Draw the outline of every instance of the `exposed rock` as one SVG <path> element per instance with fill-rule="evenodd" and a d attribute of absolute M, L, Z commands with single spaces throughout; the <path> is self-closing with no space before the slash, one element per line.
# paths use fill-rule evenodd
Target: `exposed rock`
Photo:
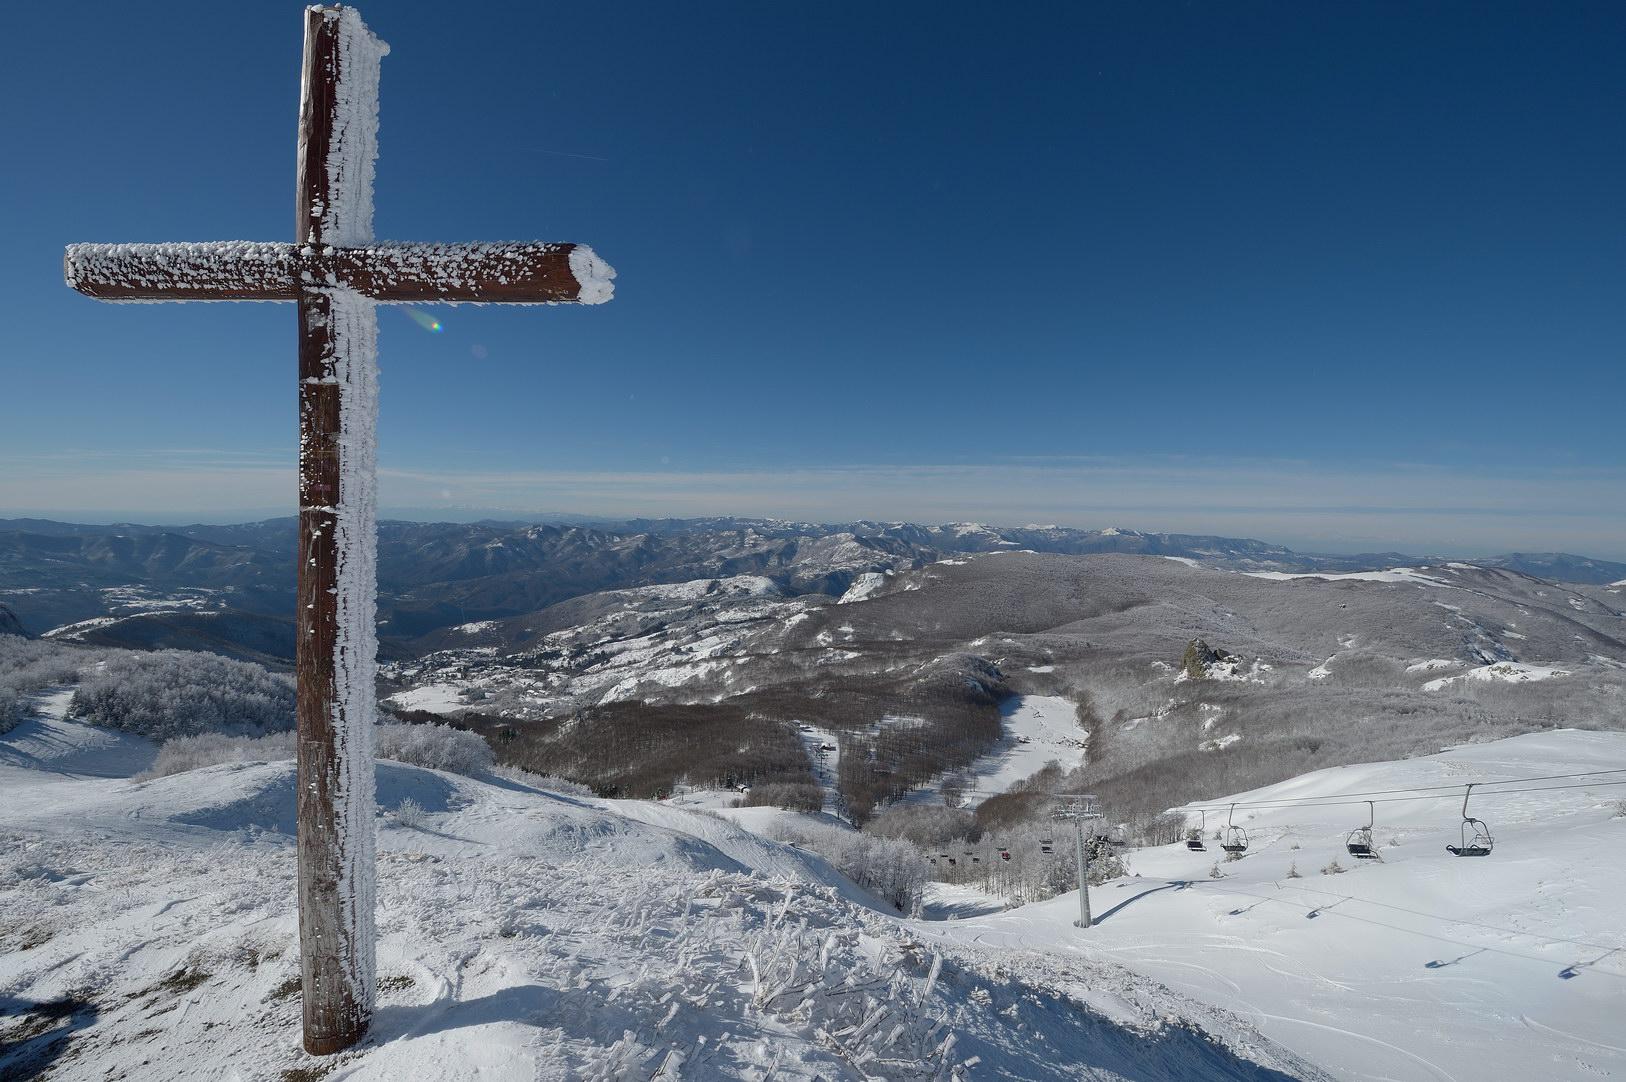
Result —
<path fill-rule="evenodd" d="M 1197 679 L 1207 676 L 1212 666 L 1221 663 L 1237 663 L 1241 661 L 1241 657 L 1211 647 L 1202 638 L 1194 638 L 1188 644 L 1179 665 L 1189 679 Z"/>

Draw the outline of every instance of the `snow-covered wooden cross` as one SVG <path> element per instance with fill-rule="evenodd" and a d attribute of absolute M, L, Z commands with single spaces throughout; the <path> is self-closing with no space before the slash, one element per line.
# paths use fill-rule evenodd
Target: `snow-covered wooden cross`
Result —
<path fill-rule="evenodd" d="M 290 244 L 240 242 L 69 246 L 64 263 L 68 284 L 91 297 L 113 301 L 262 300 L 297 302 L 299 330 L 299 544 L 297 638 L 299 893 L 305 1048 L 315 1055 L 335 1052 L 357 1042 L 369 1025 L 375 994 L 373 724 L 375 717 L 375 626 L 376 303 L 602 303 L 612 297 L 614 272 L 585 246 L 541 243 L 461 245 L 374 243 L 371 223 L 380 58 L 388 52 L 351 7 L 307 8 L 298 155 L 297 242 Z"/>

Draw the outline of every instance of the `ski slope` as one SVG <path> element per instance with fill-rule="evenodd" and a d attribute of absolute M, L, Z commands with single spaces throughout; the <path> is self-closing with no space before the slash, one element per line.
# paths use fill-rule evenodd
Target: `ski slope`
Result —
<path fill-rule="evenodd" d="M 989 797 L 1008 791 L 1013 784 L 1038 772 L 1049 762 L 1057 760 L 1065 771 L 1085 762 L 1087 731 L 1078 726 L 1074 703 L 1063 696 L 1012 696 L 1000 705 L 1005 738 L 994 751 L 978 759 L 965 773 L 975 784 L 966 790 L 964 806 L 974 808 Z"/>
<path fill-rule="evenodd" d="M 923 941 L 1029 950 L 1122 964 L 1186 995 L 1232 1010 L 1261 1032 L 1350 1082 L 1478 1082 L 1626 1077 L 1626 817 L 1616 817 L 1626 786 L 1600 784 L 1626 774 L 1531 784 L 1580 787 L 1502 795 L 1476 790 L 1470 813 L 1489 822 L 1496 840 L 1490 857 L 1453 858 L 1443 846 L 1457 843 L 1463 788 L 1375 805 L 1381 862 L 1356 861 L 1343 848 L 1347 831 L 1368 821 L 1366 803 L 1236 813 L 1251 836 L 1247 855 L 1230 863 L 1211 839 L 1205 854 L 1177 845 L 1132 853 L 1133 877 L 1093 890 L 1094 929 L 1076 931 L 1077 903 L 1072 895 L 996 915 L 916 927 Z M 1380 791 L 1616 769 L 1626 766 L 1626 734 L 1561 731 L 1463 747 L 1423 758 L 1322 771 L 1235 797 L 1239 802 L 1314 798 L 1348 799 Z M 1345 874 L 1320 874 L 1336 859 Z"/>

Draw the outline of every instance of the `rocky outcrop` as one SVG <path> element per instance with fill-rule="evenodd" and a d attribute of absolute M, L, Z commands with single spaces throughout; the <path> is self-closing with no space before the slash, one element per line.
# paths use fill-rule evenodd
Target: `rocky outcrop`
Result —
<path fill-rule="evenodd" d="M 1188 643 L 1179 666 L 1188 678 L 1195 679 L 1206 677 L 1213 666 L 1220 663 L 1236 663 L 1241 661 L 1241 657 L 1213 648 L 1201 638 L 1194 638 Z"/>

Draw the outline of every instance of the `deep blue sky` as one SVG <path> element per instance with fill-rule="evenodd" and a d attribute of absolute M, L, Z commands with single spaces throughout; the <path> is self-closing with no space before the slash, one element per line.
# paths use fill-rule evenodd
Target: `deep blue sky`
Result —
<path fill-rule="evenodd" d="M 714 513 L 1031 522 L 1250 535 L 1312 549 L 1472 552 L 1557 548 L 1626 560 L 1626 462 L 1619 373 L 1626 337 L 1626 5 L 1611 3 L 673 3 L 452 5 L 404 0 L 360 7 L 392 52 L 384 61 L 375 231 L 395 240 L 543 239 L 587 242 L 620 271 L 617 299 L 596 309 L 435 308 L 441 334 L 381 309 L 383 503 L 388 507 L 677 515 Z M 295 413 L 291 305 L 100 305 L 60 285 L 60 248 L 69 241 L 291 240 L 301 4 L 141 5 L 97 1 L 11 11 L 4 293 L 9 311 L 0 513 L 95 519 L 222 520 L 291 511 Z"/>

